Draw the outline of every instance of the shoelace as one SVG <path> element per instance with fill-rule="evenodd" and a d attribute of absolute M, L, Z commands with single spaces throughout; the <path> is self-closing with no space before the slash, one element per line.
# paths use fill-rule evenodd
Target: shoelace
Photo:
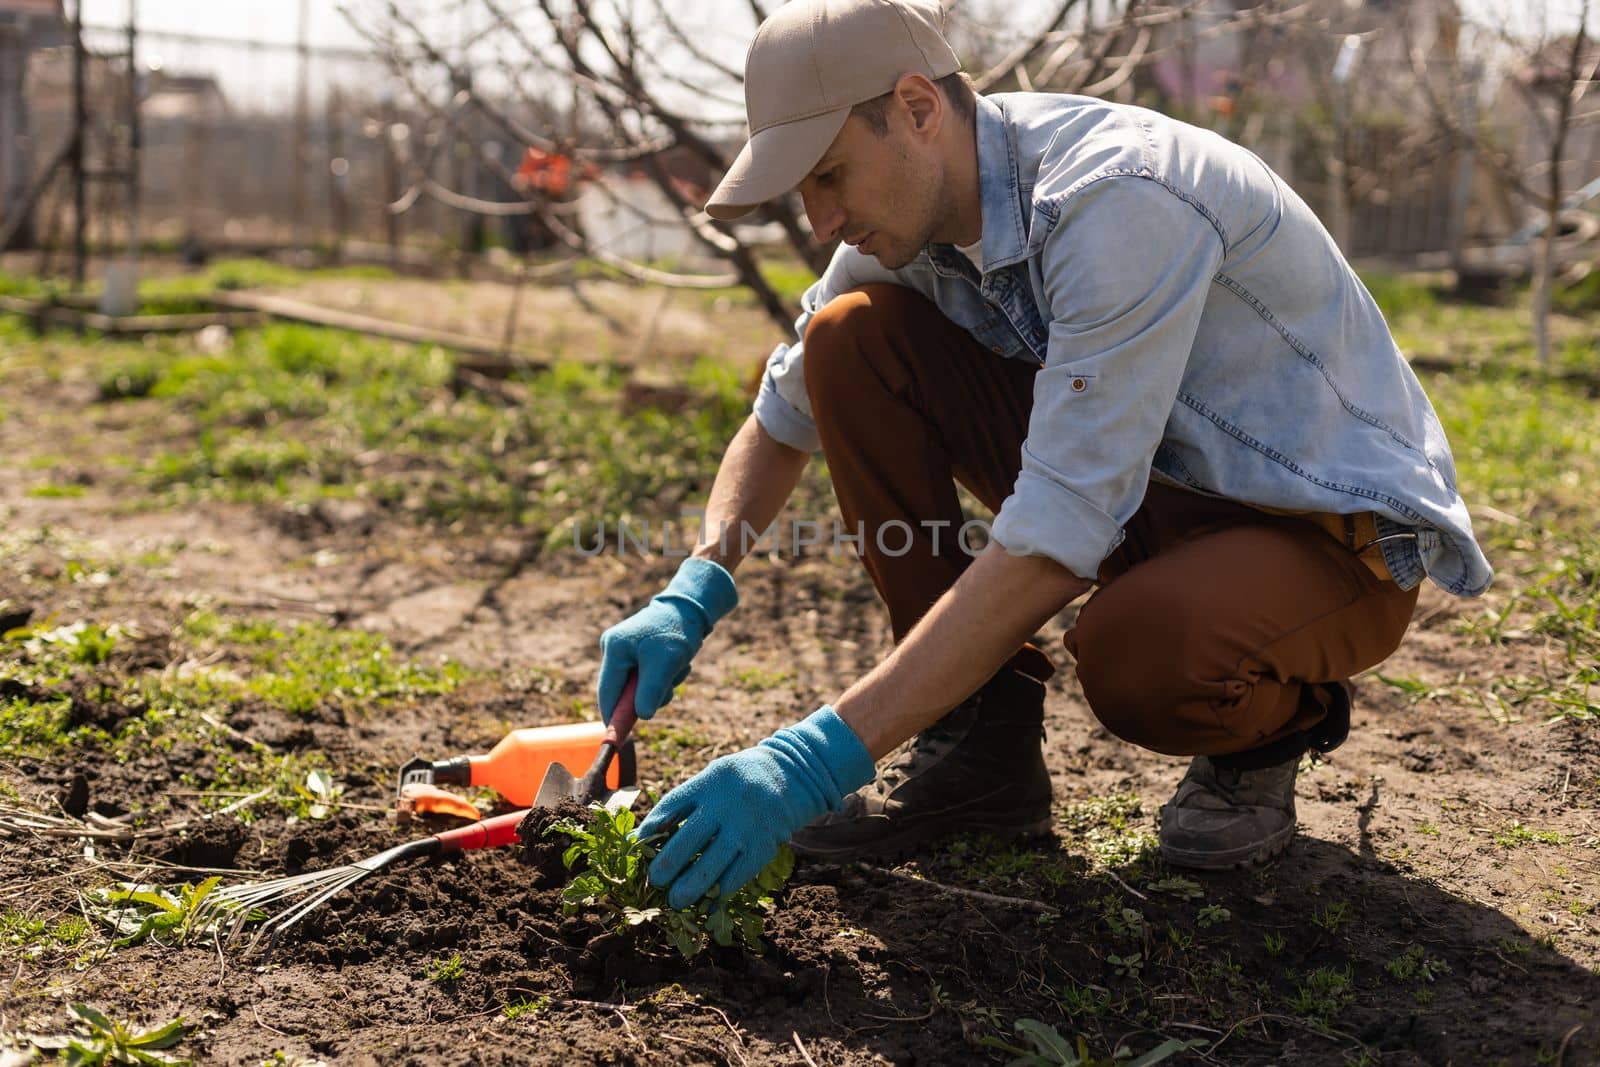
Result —
<path fill-rule="evenodd" d="M 891 759 L 874 782 L 875 791 L 882 796 L 890 789 L 948 752 L 955 739 L 946 737 L 950 729 L 948 722 L 954 712 L 912 739 L 908 748 Z"/>

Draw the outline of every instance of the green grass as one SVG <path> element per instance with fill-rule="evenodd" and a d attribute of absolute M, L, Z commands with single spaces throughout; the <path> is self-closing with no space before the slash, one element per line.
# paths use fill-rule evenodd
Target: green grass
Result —
<path fill-rule="evenodd" d="M 424 522 L 505 524 L 532 531 L 548 546 L 590 543 L 604 524 L 614 545 L 616 523 L 674 520 L 704 491 L 723 447 L 748 411 L 737 372 L 706 359 L 689 369 L 686 384 L 704 399 L 690 410 L 673 416 L 651 410 L 620 414 L 621 373 L 570 363 L 524 380 L 528 402 L 509 408 L 472 393 L 451 391 L 451 358 L 440 349 L 408 347 L 310 327 L 274 326 L 240 336 L 233 350 L 218 357 L 113 344 L 96 376 L 102 399 L 155 402 L 186 415 L 191 427 L 141 466 L 139 478 L 171 505 L 198 498 L 307 503 L 329 495 L 357 497 Z"/>
<path fill-rule="evenodd" d="M 1505 306 L 1466 303 L 1456 298 L 1436 280 L 1364 273 L 1363 280 L 1381 308 L 1400 347 L 1408 356 L 1447 360 L 1476 368 L 1533 367 L 1531 294 L 1527 284 L 1510 287 Z M 1552 317 L 1552 362 L 1555 369 L 1596 371 L 1596 352 L 1600 350 L 1600 327 L 1589 292 L 1595 283 L 1561 290 L 1553 301 L 1560 314 Z"/>
<path fill-rule="evenodd" d="M 51 920 L 34 918 L 15 908 L 7 907 L 0 910 L 0 942 L 21 947 L 30 952 L 40 953 L 54 949 L 74 947 L 86 939 L 92 931 L 89 924 L 80 916 L 70 916 Z"/>
<path fill-rule="evenodd" d="M 1096 867 L 1132 868 L 1136 871 L 1154 861 L 1156 840 L 1145 828 L 1141 802 L 1137 795 L 1129 793 L 1088 799 L 1068 806 L 1063 814 L 1065 844 L 1070 848 L 1085 853 Z"/>
<path fill-rule="evenodd" d="M 285 625 L 198 612 L 168 633 L 147 637 L 113 623 L 83 621 L 61 626 L 45 623 L 0 637 L 0 748 L 12 753 L 61 760 L 73 751 L 103 751 L 124 764 L 155 756 L 187 742 L 181 784 L 205 793 L 200 806 L 215 810 L 241 795 L 264 792 L 259 803 L 302 818 L 321 818 L 336 806 L 340 789 L 328 773 L 328 761 L 320 752 L 279 754 L 229 733 L 224 719 L 233 708 L 266 708 L 297 716 L 315 714 L 343 721 L 369 715 L 389 705 L 449 693 L 466 675 L 454 663 L 418 664 L 398 656 L 378 635 L 317 624 Z M 159 641 L 160 657 L 151 656 L 148 641 Z M 187 666 L 168 671 L 167 662 Z"/>
<path fill-rule="evenodd" d="M 460 980 L 465 974 L 465 959 L 459 952 L 448 957 L 432 961 L 427 966 L 425 972 L 428 980 L 441 985 L 450 985 Z"/>
<path fill-rule="evenodd" d="M 1289 972 L 1285 973 L 1296 985 L 1296 992 L 1288 999 L 1288 1007 L 1296 1014 L 1314 1019 L 1325 1024 L 1331 1022 L 1354 1002 L 1356 995 L 1352 969 L 1348 966 L 1341 968 L 1323 965 L 1302 976 Z"/>
<path fill-rule="evenodd" d="M 1600 406 L 1580 383 L 1532 375 L 1527 318 L 1521 303 L 1506 309 L 1455 304 L 1428 290 L 1389 279 L 1372 286 L 1404 347 L 1408 338 L 1449 348 L 1450 359 L 1480 364 L 1457 371 L 1421 374 L 1452 445 L 1461 493 L 1474 510 L 1475 531 L 1498 575 L 1488 596 L 1467 606 L 1461 629 L 1471 638 L 1490 644 L 1527 646 L 1528 672 L 1478 679 L 1383 678 L 1413 701 L 1445 699 L 1480 705 L 1496 722 L 1509 723 L 1526 717 L 1582 723 L 1600 722 L 1600 537 L 1596 537 L 1592 486 L 1600 480 Z M 1600 317 L 1589 311 L 1583 318 L 1560 319 L 1566 369 L 1600 372 Z"/>
<path fill-rule="evenodd" d="M 522 997 L 506 1003 L 502 1010 L 502 1015 L 508 1022 L 523 1018 L 533 1019 L 548 1010 L 551 1004 L 551 997 L 547 995 L 542 995 L 537 997 Z"/>
<path fill-rule="evenodd" d="M 26 495 L 32 498 L 79 498 L 85 495 L 86 491 L 85 486 L 74 484 L 58 484 L 48 483 L 28 488 Z"/>
<path fill-rule="evenodd" d="M 215 291 L 267 287 L 285 287 L 323 278 L 380 279 L 394 277 L 390 269 L 377 266 L 351 266 L 308 269 L 292 268 L 261 259 L 228 259 L 217 261 L 202 270 L 188 273 L 144 276 L 140 282 L 140 314 L 179 314 L 208 310 L 209 304 L 205 298 Z M 0 295 L 37 299 L 70 291 L 69 284 L 59 278 L 42 279 L 34 275 L 0 272 Z M 90 297 L 98 297 L 101 287 L 97 280 L 91 280 L 83 292 Z"/>
<path fill-rule="evenodd" d="M 428 667 L 400 659 L 381 636 L 364 631 L 342 630 L 313 622 L 284 626 L 257 620 L 224 620 L 209 612 L 199 612 L 185 620 L 183 632 L 198 641 L 202 652 L 221 651 L 225 666 L 215 671 L 197 671 L 178 687 L 183 698 L 202 701 L 241 696 L 249 696 L 291 714 L 306 714 L 326 705 L 372 710 L 396 699 L 440 694 L 452 690 L 464 676 L 460 667 L 451 663 Z"/>

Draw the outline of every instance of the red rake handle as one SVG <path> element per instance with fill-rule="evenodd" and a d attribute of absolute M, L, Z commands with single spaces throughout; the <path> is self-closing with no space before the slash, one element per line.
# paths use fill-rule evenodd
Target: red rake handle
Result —
<path fill-rule="evenodd" d="M 628 737 L 637 721 L 635 698 L 638 684 L 638 674 L 635 670 L 630 675 L 618 700 L 594 761 L 577 784 L 576 795 L 581 804 L 597 800 L 605 788 L 605 778 L 618 749 Z"/>
<path fill-rule="evenodd" d="M 462 851 L 506 846 L 516 842 L 518 826 L 531 809 L 523 809 L 479 821 L 469 825 L 442 832 L 432 837 L 439 842 L 438 854 L 447 855 Z"/>

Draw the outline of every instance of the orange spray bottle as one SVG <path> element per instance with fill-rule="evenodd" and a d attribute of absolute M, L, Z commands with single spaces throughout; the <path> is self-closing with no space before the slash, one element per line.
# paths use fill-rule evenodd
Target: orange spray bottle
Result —
<path fill-rule="evenodd" d="M 550 764 L 560 763 L 576 776 L 583 774 L 594 760 L 607 728 L 600 721 L 515 729 L 499 741 L 488 753 L 433 761 L 417 758 L 402 766 L 400 777 L 401 790 L 414 783 L 492 788 L 508 802 L 520 806 L 532 805 Z M 631 739 L 622 744 L 606 775 L 607 788 L 616 788 L 621 781 L 633 781 L 637 764 Z M 629 681 L 619 702 L 631 701 L 637 682 L 636 674 Z"/>

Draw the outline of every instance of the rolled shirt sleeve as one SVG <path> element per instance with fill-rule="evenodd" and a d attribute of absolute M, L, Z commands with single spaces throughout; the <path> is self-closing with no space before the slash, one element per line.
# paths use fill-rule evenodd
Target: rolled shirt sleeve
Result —
<path fill-rule="evenodd" d="M 801 299 L 802 312 L 795 322 L 795 341 L 778 345 L 769 357 L 753 406 L 753 411 L 761 427 L 777 441 L 804 452 L 817 452 L 821 447 L 805 385 L 803 365 L 805 332 L 812 317 L 834 297 L 855 288 L 874 282 L 904 282 L 900 275 L 882 268 L 875 260 L 842 243 L 819 280 L 806 290 Z"/>
<path fill-rule="evenodd" d="M 1179 390 L 1210 288 L 1225 253 L 1222 237 L 1205 214 L 1158 182 L 1138 176 L 1105 177 L 1072 196 L 1042 249 L 1040 261 L 1049 308 L 1040 310 L 1050 322 L 1046 361 L 1035 380 L 1033 405 L 1018 480 L 996 517 L 993 538 L 1014 555 L 1044 555 L 1085 579 L 1094 579 L 1102 562 L 1123 540 L 1123 527 L 1142 502 L 1154 457 Z"/>

